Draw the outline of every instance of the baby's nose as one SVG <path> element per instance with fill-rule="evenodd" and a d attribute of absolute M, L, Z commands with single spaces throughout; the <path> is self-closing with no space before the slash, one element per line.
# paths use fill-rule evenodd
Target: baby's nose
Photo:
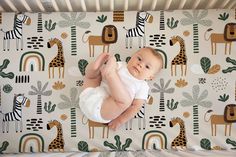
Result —
<path fill-rule="evenodd" d="M 143 63 L 140 62 L 138 65 L 142 68 L 143 67 Z"/>

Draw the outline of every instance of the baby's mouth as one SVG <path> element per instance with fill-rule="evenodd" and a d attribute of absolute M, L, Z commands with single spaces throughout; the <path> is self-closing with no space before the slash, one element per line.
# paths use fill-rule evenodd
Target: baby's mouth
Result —
<path fill-rule="evenodd" d="M 135 66 L 133 67 L 135 72 L 138 73 L 139 73 L 138 67 L 137 69 Z"/>

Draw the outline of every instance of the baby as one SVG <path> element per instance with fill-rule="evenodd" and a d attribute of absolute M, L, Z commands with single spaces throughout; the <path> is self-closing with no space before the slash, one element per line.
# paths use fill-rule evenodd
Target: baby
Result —
<path fill-rule="evenodd" d="M 102 123 L 109 123 L 108 125 L 112 130 L 116 130 L 118 128 L 123 124 L 135 116 L 147 99 L 148 95 L 149 87 L 146 81 L 154 79 L 156 75 L 162 68 L 163 63 L 162 56 L 152 48 L 148 47 L 139 50 L 134 54 L 132 56 L 128 63 L 124 62 L 116 62 L 115 58 L 111 56 L 107 53 L 100 54 L 96 60 L 88 65 L 86 69 L 83 90 L 80 96 L 80 100 L 79 104 L 81 110 L 86 116 L 90 120 Z"/>

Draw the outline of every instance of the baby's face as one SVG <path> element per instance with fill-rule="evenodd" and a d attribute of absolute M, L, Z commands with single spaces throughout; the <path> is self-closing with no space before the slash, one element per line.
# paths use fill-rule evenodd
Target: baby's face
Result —
<path fill-rule="evenodd" d="M 149 50 L 141 49 L 132 56 L 128 63 L 127 67 L 129 72 L 136 78 L 140 80 L 150 80 L 154 78 L 156 73 L 161 69 L 162 64 Z"/>

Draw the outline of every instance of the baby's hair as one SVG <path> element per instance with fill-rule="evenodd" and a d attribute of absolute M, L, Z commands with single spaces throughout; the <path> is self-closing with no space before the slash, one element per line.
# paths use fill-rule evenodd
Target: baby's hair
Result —
<path fill-rule="evenodd" d="M 143 49 L 148 49 L 158 60 L 162 62 L 162 67 L 160 68 L 163 68 L 163 58 L 159 51 L 154 49 L 150 47 L 146 47 Z"/>

